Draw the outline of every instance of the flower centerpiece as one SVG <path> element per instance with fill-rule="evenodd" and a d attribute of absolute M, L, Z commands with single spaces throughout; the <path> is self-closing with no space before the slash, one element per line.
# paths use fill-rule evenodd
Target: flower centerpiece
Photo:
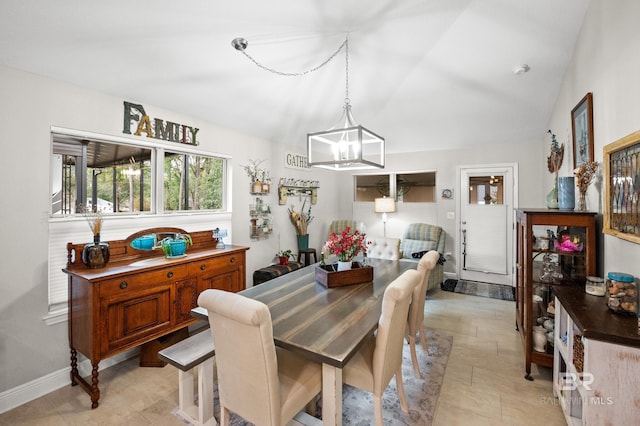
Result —
<path fill-rule="evenodd" d="M 366 237 L 366 233 L 360 233 L 360 231 L 356 230 L 352 232 L 350 227 L 346 227 L 340 234 L 332 232 L 329 237 L 324 246 L 324 251 L 334 254 L 338 257 L 338 271 L 342 270 L 351 269 L 352 262 L 353 258 L 361 252 L 366 253 L 367 248 Z"/>
<path fill-rule="evenodd" d="M 576 178 L 576 185 L 579 189 L 580 195 L 578 206 L 579 211 L 587 211 L 586 202 L 586 193 L 588 188 L 596 174 L 598 167 L 598 162 L 583 162 L 579 167 L 574 170 L 574 174 Z"/>
<path fill-rule="evenodd" d="M 549 156 L 547 159 L 547 164 L 549 172 L 555 174 L 554 187 L 547 197 L 547 204 L 549 208 L 558 208 L 558 178 L 559 170 L 563 162 L 564 152 L 564 144 L 560 145 L 557 140 L 555 134 L 550 130 L 547 131 L 551 136 L 551 151 Z"/>

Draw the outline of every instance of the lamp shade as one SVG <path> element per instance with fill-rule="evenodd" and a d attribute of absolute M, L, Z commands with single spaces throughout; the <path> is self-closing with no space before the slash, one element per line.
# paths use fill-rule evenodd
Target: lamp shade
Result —
<path fill-rule="evenodd" d="M 374 203 L 374 213 L 387 213 L 396 212 L 396 204 L 394 198 L 388 198 L 385 197 L 381 198 L 375 198 Z"/>

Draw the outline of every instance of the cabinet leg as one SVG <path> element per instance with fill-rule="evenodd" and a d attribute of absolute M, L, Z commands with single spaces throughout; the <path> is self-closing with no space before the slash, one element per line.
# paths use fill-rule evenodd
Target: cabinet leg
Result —
<path fill-rule="evenodd" d="M 77 351 L 73 348 L 71 348 L 70 352 L 71 366 L 70 364 L 71 369 L 70 374 L 71 386 L 77 386 L 77 382 L 75 378 L 76 377 L 78 376 L 77 361 Z"/>
<path fill-rule="evenodd" d="M 524 377 L 526 380 L 530 381 L 534 381 L 534 378 L 529 374 L 531 373 L 527 373 Z"/>
<path fill-rule="evenodd" d="M 92 404 L 92 409 L 98 408 L 98 401 L 100 397 L 100 392 L 98 386 L 98 363 L 94 363 L 92 370 L 92 379 L 90 393 Z"/>

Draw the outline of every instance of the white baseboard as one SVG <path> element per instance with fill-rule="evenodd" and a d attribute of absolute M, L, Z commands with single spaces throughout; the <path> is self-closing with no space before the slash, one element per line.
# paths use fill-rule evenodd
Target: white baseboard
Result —
<path fill-rule="evenodd" d="M 70 386 L 70 367 L 66 367 L 16 387 L 0 393 L 0 414 L 31 401 L 58 389 L 64 386 Z M 102 361 L 99 366 L 100 371 L 138 355 L 139 353 L 139 347 L 116 355 Z M 91 362 L 87 359 L 78 363 L 78 369 L 81 376 L 85 377 L 90 375 L 92 370 Z M 79 391 L 84 392 L 80 386 L 78 386 Z"/>
<path fill-rule="evenodd" d="M 457 279 L 457 274 L 453 272 L 444 272 L 444 278 L 447 279 Z"/>

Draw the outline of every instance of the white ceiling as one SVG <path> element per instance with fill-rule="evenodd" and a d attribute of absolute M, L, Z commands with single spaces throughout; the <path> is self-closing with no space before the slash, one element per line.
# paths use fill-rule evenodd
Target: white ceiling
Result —
<path fill-rule="evenodd" d="M 131 101 L 166 108 L 260 137 L 305 148 L 306 133 L 328 129 L 338 122 L 345 96 L 345 57 L 343 51 L 321 69 L 303 76 L 286 77 L 263 70 L 230 46 L 232 38 L 243 37 L 250 43 L 246 51 L 263 65 L 284 72 L 299 73 L 323 63 L 340 45 L 349 32 L 349 96 L 356 122 L 385 137 L 389 153 L 463 147 L 476 144 L 515 143 L 544 138 L 551 112 L 588 5 L 589 0 L 279 0 L 264 1 L 166 0 L 66 0 L 52 1 L 2 0 L 0 7 L 0 64 L 95 89 Z M 532 69 L 528 74 L 513 75 L 513 67 L 526 62 Z"/>

